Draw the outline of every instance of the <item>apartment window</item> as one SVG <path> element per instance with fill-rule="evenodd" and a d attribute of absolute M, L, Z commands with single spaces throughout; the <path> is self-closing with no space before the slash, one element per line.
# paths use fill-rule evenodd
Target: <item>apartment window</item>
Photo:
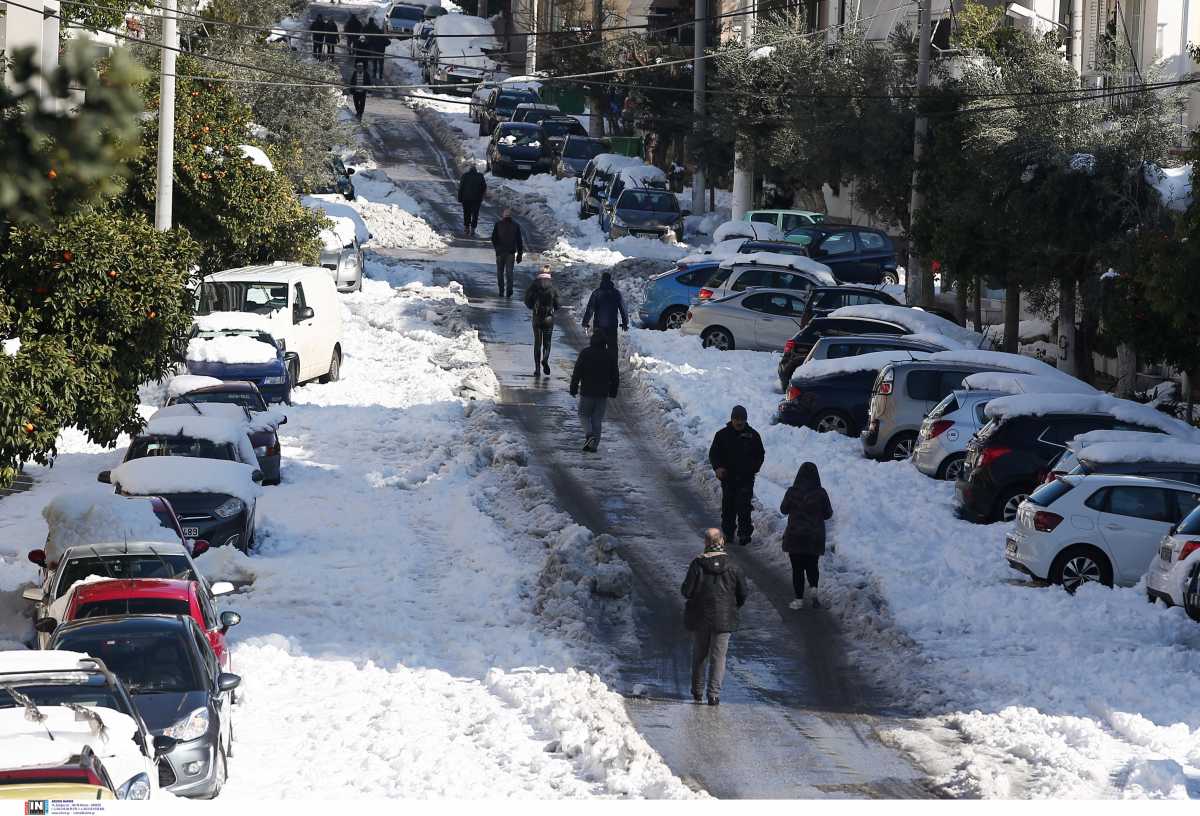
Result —
<path fill-rule="evenodd" d="M 1164 55 L 1165 38 L 1167 23 L 1158 23 L 1157 26 L 1154 57 L 1156 61 L 1162 59 Z"/>

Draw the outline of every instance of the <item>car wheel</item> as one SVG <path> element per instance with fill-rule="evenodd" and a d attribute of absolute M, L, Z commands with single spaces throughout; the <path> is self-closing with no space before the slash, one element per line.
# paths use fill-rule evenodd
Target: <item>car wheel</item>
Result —
<path fill-rule="evenodd" d="M 299 378 L 300 376 L 300 370 L 298 361 L 298 357 L 293 357 L 289 359 L 287 368 L 290 386 L 294 388 L 300 386 Z"/>
<path fill-rule="evenodd" d="M 728 331 L 722 328 L 710 328 L 703 333 L 702 338 L 703 347 L 712 347 L 722 351 L 731 350 L 735 348 L 734 338 Z"/>
<path fill-rule="evenodd" d="M 1112 568 L 1107 558 L 1096 548 L 1086 545 L 1075 545 L 1064 550 L 1057 558 L 1052 566 L 1049 577 L 1052 582 L 1060 585 L 1068 592 L 1073 594 L 1083 583 L 1096 582 L 1111 587 L 1113 580 Z"/>
<path fill-rule="evenodd" d="M 224 747 L 219 747 L 217 755 L 217 774 L 213 789 L 207 798 L 213 799 L 217 798 L 220 794 L 228 774 L 226 753 Z"/>
<path fill-rule="evenodd" d="M 1023 488 L 1011 488 L 1003 493 L 997 502 L 995 515 L 997 519 L 1006 522 L 1012 522 L 1016 517 L 1019 505 L 1030 496 L 1030 491 Z"/>
<path fill-rule="evenodd" d="M 1191 620 L 1200 623 L 1200 564 L 1196 564 L 1191 569 L 1187 580 L 1184 586 L 1183 601 L 1183 606 L 1186 613 Z"/>
<path fill-rule="evenodd" d="M 680 329 L 687 319 L 687 309 L 684 307 L 673 307 L 666 310 L 662 315 L 660 319 L 660 324 L 662 329 L 667 331 Z"/>
<path fill-rule="evenodd" d="M 886 270 L 883 275 L 883 283 L 887 285 L 899 285 L 899 280 L 898 273 L 894 270 Z"/>
<path fill-rule="evenodd" d="M 965 461 L 965 454 L 956 454 L 947 458 L 941 466 L 941 478 L 948 481 L 956 481 L 962 472 Z"/>
<path fill-rule="evenodd" d="M 319 381 L 323 384 L 339 381 L 340 377 L 341 354 L 339 350 L 335 348 L 332 354 L 329 369 L 327 374 L 321 377 Z"/>
<path fill-rule="evenodd" d="M 910 459 L 914 451 L 917 437 L 915 433 L 905 433 L 894 436 L 885 447 L 884 455 L 886 459 L 893 460 L 905 460 Z"/>
<path fill-rule="evenodd" d="M 836 432 L 848 436 L 854 436 L 852 421 L 839 411 L 827 411 L 817 416 L 814 422 L 814 429 L 820 433 Z"/>

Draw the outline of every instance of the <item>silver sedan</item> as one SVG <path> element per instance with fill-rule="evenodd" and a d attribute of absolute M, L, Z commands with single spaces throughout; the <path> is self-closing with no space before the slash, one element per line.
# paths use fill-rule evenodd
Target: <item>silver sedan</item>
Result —
<path fill-rule="evenodd" d="M 785 343 L 799 331 L 805 304 L 804 293 L 795 290 L 762 288 L 746 290 L 718 300 L 708 301 L 691 306 L 687 319 L 681 327 L 683 333 L 699 336 L 705 346 L 726 350 L 738 349 L 751 350 L 781 351 Z"/>

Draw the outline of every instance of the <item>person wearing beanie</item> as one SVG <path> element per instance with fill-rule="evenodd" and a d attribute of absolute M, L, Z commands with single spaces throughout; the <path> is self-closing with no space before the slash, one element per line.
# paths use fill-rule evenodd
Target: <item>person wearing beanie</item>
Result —
<path fill-rule="evenodd" d="M 741 570 L 725 552 L 725 537 L 719 529 L 711 528 L 705 531 L 703 554 L 691 561 L 681 589 L 685 602 L 684 626 L 693 634 L 691 693 L 695 702 L 702 702 L 706 691 L 709 706 L 719 705 L 728 649 L 732 633 L 738 626 L 738 611 L 745 603 L 748 593 L 747 583 Z M 705 683 L 706 664 L 707 668 L 707 689 Z"/>
<path fill-rule="evenodd" d="M 533 348 L 534 360 L 534 376 L 538 377 L 540 373 L 550 374 L 549 360 L 554 324 L 554 314 L 560 307 L 558 292 L 551 279 L 551 267 L 544 263 L 534 282 L 526 290 L 523 303 L 533 312 L 531 317 L 534 340 Z"/>
<path fill-rule="evenodd" d="M 613 282 L 611 273 L 606 271 L 602 275 L 599 287 L 591 293 L 581 322 L 585 331 L 594 320 L 594 333 L 601 334 L 605 337 L 610 354 L 616 359 L 618 355 L 618 338 L 617 334 L 618 320 L 622 330 L 628 330 L 628 318 L 622 295 Z"/>
<path fill-rule="evenodd" d="M 601 435 L 602 425 L 608 399 L 617 397 L 619 382 L 619 370 L 616 358 L 608 353 L 604 335 L 594 334 L 588 347 L 581 351 L 574 366 L 570 386 L 570 393 L 573 398 L 579 393 L 578 412 L 585 436 L 584 452 L 597 452 Z"/>
<path fill-rule="evenodd" d="M 755 478 L 765 459 L 765 451 L 759 433 L 749 425 L 746 409 L 740 405 L 734 405 L 729 423 L 717 432 L 710 447 L 709 459 L 722 488 L 722 530 L 728 540 L 737 540 L 742 547 L 750 543 L 753 534 L 752 511 Z"/>
<path fill-rule="evenodd" d="M 473 236 L 477 230 L 479 212 L 487 191 L 487 185 L 478 162 L 470 166 L 460 179 L 458 190 L 458 201 L 462 204 L 464 227 L 464 235 Z"/>
<path fill-rule="evenodd" d="M 781 548 L 788 554 L 792 567 L 792 579 L 795 598 L 788 606 L 795 611 L 810 606 L 815 609 L 822 609 L 816 593 L 819 577 L 819 559 L 826 551 L 826 521 L 832 518 L 833 512 L 829 496 L 822 486 L 818 468 L 813 462 L 804 462 L 797 472 L 793 485 L 786 491 L 779 511 L 788 517 Z M 806 578 L 809 594 L 805 596 Z"/>

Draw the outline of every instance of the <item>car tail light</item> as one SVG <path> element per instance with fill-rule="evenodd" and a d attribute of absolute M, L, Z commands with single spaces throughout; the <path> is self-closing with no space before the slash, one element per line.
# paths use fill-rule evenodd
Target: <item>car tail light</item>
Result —
<path fill-rule="evenodd" d="M 893 389 L 894 375 L 893 369 L 889 367 L 885 372 L 875 393 L 886 396 L 891 394 Z"/>
<path fill-rule="evenodd" d="M 275 456 L 280 455 L 281 451 L 281 447 L 279 443 L 275 441 L 275 443 L 267 447 L 267 456 Z"/>
<path fill-rule="evenodd" d="M 793 385 L 788 388 L 786 396 L 789 401 L 793 400 L 798 399 L 801 394 L 801 389 Z"/>
<path fill-rule="evenodd" d="M 1200 549 L 1200 540 L 1192 540 L 1184 543 L 1177 558 L 1177 561 L 1183 561 L 1192 553 Z"/>
<path fill-rule="evenodd" d="M 707 300 L 713 297 L 714 293 L 711 289 L 705 288 L 701 288 L 697 297 L 702 300 Z"/>
<path fill-rule="evenodd" d="M 890 395 L 892 392 L 892 382 L 884 382 L 880 384 L 880 385 L 876 393 L 880 395 Z"/>
<path fill-rule="evenodd" d="M 783 350 L 784 354 L 789 354 L 793 352 L 795 348 L 795 339 L 790 339 L 785 342 Z"/>
<path fill-rule="evenodd" d="M 1011 448 L 999 446 L 984 447 L 980 452 L 979 467 L 986 467 L 996 460 L 1012 452 Z"/>
<path fill-rule="evenodd" d="M 1063 517 L 1055 513 L 1044 511 L 1036 511 L 1033 517 L 1033 525 L 1034 529 L 1040 532 L 1051 532 L 1062 522 Z"/>
<path fill-rule="evenodd" d="M 690 321 L 691 321 L 693 317 L 693 313 L 690 309 L 687 313 L 685 322 Z"/>
<path fill-rule="evenodd" d="M 954 422 L 951 420 L 937 420 L 930 426 L 928 438 L 930 439 L 935 438 L 953 426 Z"/>

